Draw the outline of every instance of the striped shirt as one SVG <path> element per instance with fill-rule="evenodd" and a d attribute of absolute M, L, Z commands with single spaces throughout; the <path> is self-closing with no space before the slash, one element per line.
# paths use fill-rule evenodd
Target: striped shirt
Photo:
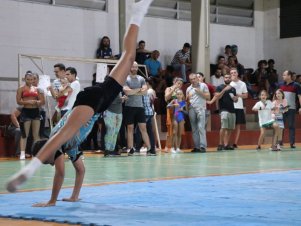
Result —
<path fill-rule="evenodd" d="M 181 51 L 183 50 L 178 50 L 175 55 L 172 61 L 171 62 L 172 66 L 174 64 L 181 64 L 180 60 L 181 61 L 185 61 L 183 62 L 190 61 L 190 51 L 186 52 Z"/>
<path fill-rule="evenodd" d="M 150 94 L 147 94 L 142 97 L 143 104 L 145 111 L 145 115 L 148 116 L 152 116 L 154 115 L 154 111 L 152 105 L 151 98 Z"/>
<path fill-rule="evenodd" d="M 296 82 L 292 82 L 288 84 L 286 82 L 283 82 L 279 83 L 279 89 L 283 90 L 283 91 L 285 95 L 285 99 L 286 99 L 289 106 L 289 109 L 296 109 L 296 98 L 301 95 L 301 88 Z"/>

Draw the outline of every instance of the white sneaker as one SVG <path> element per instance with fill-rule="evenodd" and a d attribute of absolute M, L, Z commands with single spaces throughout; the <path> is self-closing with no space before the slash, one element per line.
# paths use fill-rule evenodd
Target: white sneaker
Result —
<path fill-rule="evenodd" d="M 177 153 L 181 153 L 183 151 L 181 149 L 177 148 L 176 151 Z"/>
<path fill-rule="evenodd" d="M 146 147 L 142 147 L 140 150 L 140 152 L 147 152 L 147 148 Z"/>
<path fill-rule="evenodd" d="M 21 154 L 19 158 L 21 160 L 25 160 L 26 158 L 25 154 Z"/>
<path fill-rule="evenodd" d="M 177 153 L 177 151 L 173 148 L 171 148 L 171 153 Z"/>

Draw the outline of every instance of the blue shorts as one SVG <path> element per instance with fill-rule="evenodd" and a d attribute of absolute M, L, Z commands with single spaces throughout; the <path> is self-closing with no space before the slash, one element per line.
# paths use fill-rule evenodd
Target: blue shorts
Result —
<path fill-rule="evenodd" d="M 76 135 L 75 135 L 60 148 L 55 155 L 55 159 L 61 155 L 61 154 L 66 153 L 71 161 L 74 162 L 82 155 L 82 151 L 78 150 L 79 145 L 84 141 L 91 131 L 95 122 L 96 122 L 100 115 L 99 113 L 93 115 L 91 119 L 83 126 L 80 128 Z M 50 137 L 51 137 L 59 131 L 65 124 L 72 111 L 73 110 L 69 110 L 60 120 L 56 125 L 51 132 Z"/>

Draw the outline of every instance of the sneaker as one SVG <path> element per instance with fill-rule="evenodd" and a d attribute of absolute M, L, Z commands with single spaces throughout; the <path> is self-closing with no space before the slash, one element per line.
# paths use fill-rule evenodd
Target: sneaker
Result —
<path fill-rule="evenodd" d="M 134 151 L 135 149 L 134 154 L 135 155 L 140 155 L 140 153 L 141 149 L 136 149 L 135 147 Z"/>
<path fill-rule="evenodd" d="M 25 154 L 21 154 L 19 158 L 21 160 L 25 160 L 26 158 Z"/>
<path fill-rule="evenodd" d="M 198 152 L 205 153 L 206 153 L 206 149 L 203 147 L 202 147 L 198 150 L 201 150 Z"/>
<path fill-rule="evenodd" d="M 127 153 L 127 149 L 128 148 L 124 147 L 121 149 L 121 153 Z"/>
<path fill-rule="evenodd" d="M 273 151 L 278 151 L 277 146 L 278 145 L 273 145 L 272 150 Z"/>
<path fill-rule="evenodd" d="M 281 151 L 281 148 L 280 144 L 277 144 L 277 150 L 280 151 Z"/>
<path fill-rule="evenodd" d="M 131 148 L 129 152 L 128 151 L 128 156 L 133 156 L 135 151 L 134 148 Z"/>
<path fill-rule="evenodd" d="M 156 156 L 156 151 L 151 149 L 152 150 L 148 150 L 147 153 L 148 156 Z"/>
<path fill-rule="evenodd" d="M 234 150 L 234 147 L 230 145 L 228 145 L 224 147 L 224 150 Z"/>
<path fill-rule="evenodd" d="M 171 153 L 177 153 L 175 149 L 173 148 L 171 148 Z"/>
<path fill-rule="evenodd" d="M 200 153 L 202 151 L 200 149 L 196 148 L 195 148 L 191 150 L 191 153 Z"/>
<path fill-rule="evenodd" d="M 237 144 L 233 144 L 232 146 L 234 149 L 238 148 Z"/>
<path fill-rule="evenodd" d="M 295 144 L 291 144 L 290 147 L 291 149 L 295 149 L 296 148 Z"/>
<path fill-rule="evenodd" d="M 261 146 L 257 146 L 256 149 L 257 150 L 261 150 Z"/>
<path fill-rule="evenodd" d="M 106 151 L 104 157 L 117 157 L 122 155 L 117 151 Z"/>
<path fill-rule="evenodd" d="M 224 149 L 224 145 L 218 145 L 217 150 L 218 151 L 222 151 Z"/>
<path fill-rule="evenodd" d="M 176 153 L 179 153 L 184 152 L 179 148 L 177 148 L 176 151 Z"/>
<path fill-rule="evenodd" d="M 142 147 L 140 150 L 140 152 L 147 152 L 147 148 L 146 147 Z"/>

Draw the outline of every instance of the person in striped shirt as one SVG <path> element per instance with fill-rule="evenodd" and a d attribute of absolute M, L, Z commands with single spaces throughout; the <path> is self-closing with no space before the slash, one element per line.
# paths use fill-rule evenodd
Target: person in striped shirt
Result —
<path fill-rule="evenodd" d="M 185 43 L 182 49 L 177 51 L 172 61 L 171 60 L 171 64 L 176 71 L 181 70 L 181 75 L 184 82 L 185 84 L 187 81 L 186 76 L 187 66 L 191 66 L 190 51 L 190 47 L 191 47 L 189 43 Z"/>
<path fill-rule="evenodd" d="M 283 79 L 283 82 L 279 83 L 279 87 L 277 87 L 283 91 L 289 107 L 288 111 L 284 114 L 284 122 L 288 121 L 289 131 L 290 148 L 295 148 L 295 117 L 297 109 L 296 108 L 296 97 L 301 105 L 301 88 L 293 79 L 293 74 L 291 71 L 287 70 L 285 71 L 284 71 L 282 75 Z M 301 114 L 301 108 L 298 109 L 299 114 Z"/>

